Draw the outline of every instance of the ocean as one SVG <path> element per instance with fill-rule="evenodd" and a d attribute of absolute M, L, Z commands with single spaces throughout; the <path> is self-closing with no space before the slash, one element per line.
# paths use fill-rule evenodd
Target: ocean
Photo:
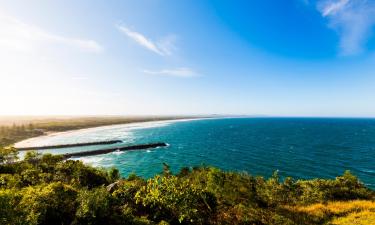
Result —
<path fill-rule="evenodd" d="M 169 164 L 173 172 L 177 172 L 183 167 L 206 166 L 214 166 L 229 171 L 238 171 L 268 177 L 277 170 L 282 177 L 290 176 L 296 179 L 327 178 L 333 178 L 342 174 L 345 170 L 349 170 L 357 176 L 369 187 L 375 189 L 375 119 L 313 118 L 222 118 L 218 119 L 208 119 L 177 121 L 167 121 L 117 125 L 87 129 L 30 139 L 17 144 L 19 146 L 52 145 L 120 139 L 125 144 L 114 144 L 109 147 L 124 145 L 158 142 L 166 142 L 170 146 L 162 148 L 124 152 L 116 152 L 103 155 L 76 158 L 90 165 L 107 168 L 112 167 L 118 168 L 123 176 L 128 176 L 131 172 L 144 177 L 150 177 L 161 172 L 163 167 L 163 162 Z M 44 150 L 43 152 L 61 153 L 92 150 L 104 148 L 109 146 L 87 146 L 53 150 Z"/>

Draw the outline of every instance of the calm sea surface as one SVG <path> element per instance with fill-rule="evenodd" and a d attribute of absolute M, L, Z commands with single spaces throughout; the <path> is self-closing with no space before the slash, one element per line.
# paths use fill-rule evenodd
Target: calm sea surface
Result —
<path fill-rule="evenodd" d="M 52 136 L 35 138 L 18 144 L 24 146 L 66 144 L 80 142 L 119 139 L 123 140 L 126 144 L 139 144 L 155 142 L 165 142 L 169 144 L 167 148 L 116 153 L 78 158 L 86 163 L 96 166 L 107 167 L 117 167 L 124 176 L 134 172 L 145 177 L 150 177 L 162 171 L 162 163 L 164 162 L 170 165 L 173 171 L 177 172 L 182 167 L 189 166 L 212 165 L 225 170 L 246 171 L 254 175 L 270 176 L 277 169 L 282 176 L 291 176 L 295 178 L 330 178 L 340 175 L 346 170 L 350 170 L 371 188 L 375 188 L 375 119 L 338 119 L 304 118 L 229 118 L 171 122 L 163 122 L 123 125 L 119 125 L 82 130 Z M 54 150 L 49 152 L 60 153 L 100 149 L 107 146 L 89 146 Z"/>

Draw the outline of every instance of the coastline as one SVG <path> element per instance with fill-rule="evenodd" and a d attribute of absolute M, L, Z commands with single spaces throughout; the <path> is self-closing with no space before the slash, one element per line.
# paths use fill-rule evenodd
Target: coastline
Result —
<path fill-rule="evenodd" d="M 69 134 L 77 132 L 81 132 L 90 131 L 97 129 L 110 129 L 118 127 L 126 127 L 130 128 L 140 126 L 147 127 L 147 125 L 150 126 L 166 123 L 170 123 L 183 122 L 199 120 L 218 119 L 231 118 L 229 117 L 197 117 L 195 118 L 188 118 L 166 119 L 159 119 L 147 121 L 139 122 L 132 122 L 117 124 L 98 126 L 89 127 L 87 128 L 75 129 L 64 131 L 48 131 L 46 132 L 42 135 L 29 138 L 14 143 L 14 146 L 20 148 L 28 147 L 27 144 L 37 139 L 51 137 L 61 135 Z"/>

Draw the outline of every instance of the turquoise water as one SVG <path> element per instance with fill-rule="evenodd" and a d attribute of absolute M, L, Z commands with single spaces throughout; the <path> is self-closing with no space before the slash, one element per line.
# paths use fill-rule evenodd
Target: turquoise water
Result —
<path fill-rule="evenodd" d="M 295 118 L 228 118 L 226 119 L 218 119 L 198 120 L 179 122 L 166 122 L 129 125 L 119 125 L 73 132 L 50 137 L 37 138 L 27 142 L 23 145 L 65 144 L 70 143 L 114 139 L 121 139 L 127 144 L 136 144 L 156 142 L 166 142 L 170 145 L 165 148 L 117 153 L 80 158 L 84 162 L 95 166 L 110 167 L 117 167 L 124 177 L 133 172 L 145 177 L 150 177 L 162 171 L 162 162 L 168 163 L 175 172 L 185 166 L 213 165 L 225 170 L 246 171 L 254 175 L 270 176 L 277 169 L 282 176 L 291 176 L 295 178 L 332 178 L 341 174 L 346 170 L 350 170 L 371 188 L 375 188 L 375 119 L 341 119 Z M 58 153 L 104 148 L 103 146 L 92 146 L 62 149 L 51 152 Z"/>

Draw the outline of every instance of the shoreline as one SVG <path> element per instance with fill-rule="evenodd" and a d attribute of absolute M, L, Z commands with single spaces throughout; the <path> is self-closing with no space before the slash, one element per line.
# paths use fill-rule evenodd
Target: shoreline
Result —
<path fill-rule="evenodd" d="M 21 147 L 15 148 L 19 151 L 38 150 L 58 149 L 62 148 L 79 147 L 85 146 L 100 145 L 110 145 L 119 143 L 123 143 L 122 142 L 121 140 L 111 140 L 107 141 L 89 142 L 75 143 L 69 144 L 42 146 L 34 147 L 36 146 L 30 147 Z"/>
<path fill-rule="evenodd" d="M 61 135 L 68 134 L 76 132 L 88 131 L 98 129 L 102 129 L 119 127 L 128 126 L 130 128 L 134 126 L 151 125 L 161 123 L 170 123 L 183 122 L 199 120 L 217 119 L 221 119 L 228 118 L 230 117 L 198 117 L 196 118 L 188 118 L 168 119 L 152 120 L 148 121 L 138 122 L 132 122 L 117 124 L 98 126 L 91 127 L 78 129 L 74 129 L 65 131 L 48 131 L 46 132 L 42 135 L 30 138 L 25 139 L 14 143 L 14 147 L 19 148 L 25 148 L 29 147 L 27 143 L 36 139 L 51 137 Z"/>

